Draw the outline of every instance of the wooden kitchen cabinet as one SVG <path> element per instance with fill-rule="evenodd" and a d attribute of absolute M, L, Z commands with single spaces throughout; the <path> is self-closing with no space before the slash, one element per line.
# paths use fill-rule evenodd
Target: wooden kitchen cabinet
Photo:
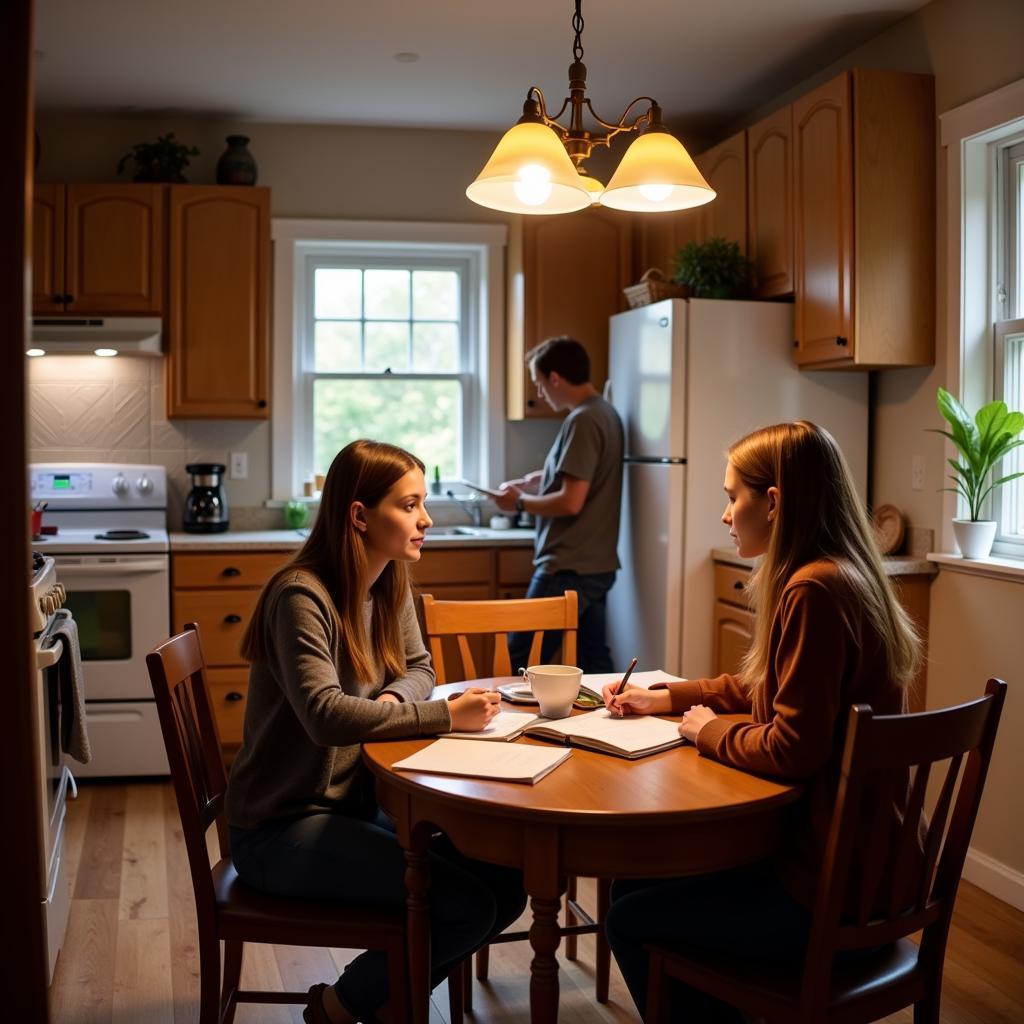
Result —
<path fill-rule="evenodd" d="M 182 630 L 187 622 L 195 621 L 199 624 L 214 715 L 217 721 L 225 761 L 230 764 L 241 742 L 248 683 L 248 666 L 238 649 L 263 585 L 278 568 L 291 558 L 294 552 L 281 550 L 276 552 L 253 552 L 185 553 L 172 555 L 172 615 L 175 632 Z"/>
<path fill-rule="evenodd" d="M 269 243 L 270 193 L 266 188 L 251 187 L 174 185 L 169 189 L 169 296 L 165 327 L 168 339 L 167 418 L 264 419 L 269 416 Z"/>
<path fill-rule="evenodd" d="M 793 126 L 796 359 L 799 365 L 826 368 L 874 368 L 933 364 L 934 360 L 935 135 L 934 84 L 930 76 L 857 68 L 843 73 L 793 103 Z"/>
<path fill-rule="evenodd" d="M 698 217 L 697 241 L 705 242 L 714 236 L 738 243 L 742 252 L 746 252 L 747 244 L 747 145 L 745 132 L 740 132 L 703 153 L 695 159 L 696 165 L 716 194 L 716 199 L 693 210 Z"/>
<path fill-rule="evenodd" d="M 33 197 L 33 311 L 36 316 L 51 314 L 160 315 L 163 306 L 165 234 L 165 194 L 163 186 L 135 184 L 36 184 Z"/>
<path fill-rule="evenodd" d="M 794 286 L 792 107 L 787 106 L 757 122 L 747 130 L 747 255 L 754 264 L 756 277 L 755 294 L 762 299 L 792 294 Z"/>
<path fill-rule="evenodd" d="M 577 339 L 586 347 L 591 359 L 591 380 L 600 391 L 607 377 L 609 317 L 627 308 L 622 289 L 633 283 L 633 218 L 619 211 L 591 208 L 575 214 L 555 217 L 518 217 L 511 226 L 509 248 L 507 379 L 507 417 L 514 420 L 559 416 L 534 391 L 524 359 L 526 352 L 549 337 L 566 334 Z"/>

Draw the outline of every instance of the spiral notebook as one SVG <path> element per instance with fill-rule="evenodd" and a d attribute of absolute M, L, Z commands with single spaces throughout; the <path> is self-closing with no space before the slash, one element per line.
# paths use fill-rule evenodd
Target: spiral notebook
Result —
<path fill-rule="evenodd" d="M 541 719 L 525 728 L 524 735 L 551 740 L 628 759 L 637 759 L 682 745 L 683 739 L 679 733 L 677 723 L 653 716 L 628 716 L 621 718 L 602 709 L 556 721 Z"/>

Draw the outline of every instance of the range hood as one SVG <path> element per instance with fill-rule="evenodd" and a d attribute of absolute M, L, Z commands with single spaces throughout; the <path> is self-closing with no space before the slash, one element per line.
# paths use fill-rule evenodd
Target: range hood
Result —
<path fill-rule="evenodd" d="M 157 317 L 99 317 L 81 316 L 77 317 L 33 317 L 30 355 L 62 354 L 131 355 L 161 356 L 161 320 Z"/>

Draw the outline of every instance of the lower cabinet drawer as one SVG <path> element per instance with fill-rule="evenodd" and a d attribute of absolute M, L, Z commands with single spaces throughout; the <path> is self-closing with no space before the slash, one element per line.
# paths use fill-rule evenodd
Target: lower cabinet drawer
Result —
<path fill-rule="evenodd" d="M 533 547 L 528 548 L 517 548 L 499 549 L 497 554 L 498 562 L 497 580 L 499 588 L 509 587 L 509 585 L 522 584 L 521 592 L 515 596 L 521 597 L 525 596 L 526 585 L 530 582 L 534 571 L 533 559 L 534 555 Z"/>
<path fill-rule="evenodd" d="M 205 660 L 208 666 L 236 666 L 243 661 L 240 651 L 240 645 L 253 610 L 260 593 L 259 589 L 240 590 L 204 591 L 179 590 L 173 593 L 173 615 L 176 632 L 182 630 L 187 622 L 194 621 L 198 623 Z"/>
<path fill-rule="evenodd" d="M 714 571 L 715 599 L 745 607 L 749 606 L 745 587 L 752 571 L 745 568 L 719 563 L 715 563 Z"/>
<path fill-rule="evenodd" d="M 247 667 L 237 669 L 209 669 L 207 673 L 212 710 L 216 719 L 221 743 L 226 746 L 240 744 L 242 740 L 245 709 L 247 701 L 248 673 Z"/>

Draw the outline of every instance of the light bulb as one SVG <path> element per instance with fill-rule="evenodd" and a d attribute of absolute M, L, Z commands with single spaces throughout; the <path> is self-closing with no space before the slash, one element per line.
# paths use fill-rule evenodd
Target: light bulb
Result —
<path fill-rule="evenodd" d="M 40 357 L 46 354 L 44 349 L 38 348 L 31 348 L 26 351 L 26 355 L 30 357 Z"/>
<path fill-rule="evenodd" d="M 537 164 L 526 164 L 518 170 L 518 181 L 513 184 L 513 189 L 517 198 L 524 204 L 532 206 L 539 206 L 548 200 L 552 192 L 549 170 Z"/>
<path fill-rule="evenodd" d="M 98 348 L 94 350 L 94 354 L 99 357 L 113 357 L 118 354 L 118 350 L 111 348 Z"/>
<path fill-rule="evenodd" d="M 638 186 L 638 190 L 643 197 L 652 202 L 662 202 L 667 199 L 672 194 L 674 186 L 670 184 L 642 184 Z"/>

